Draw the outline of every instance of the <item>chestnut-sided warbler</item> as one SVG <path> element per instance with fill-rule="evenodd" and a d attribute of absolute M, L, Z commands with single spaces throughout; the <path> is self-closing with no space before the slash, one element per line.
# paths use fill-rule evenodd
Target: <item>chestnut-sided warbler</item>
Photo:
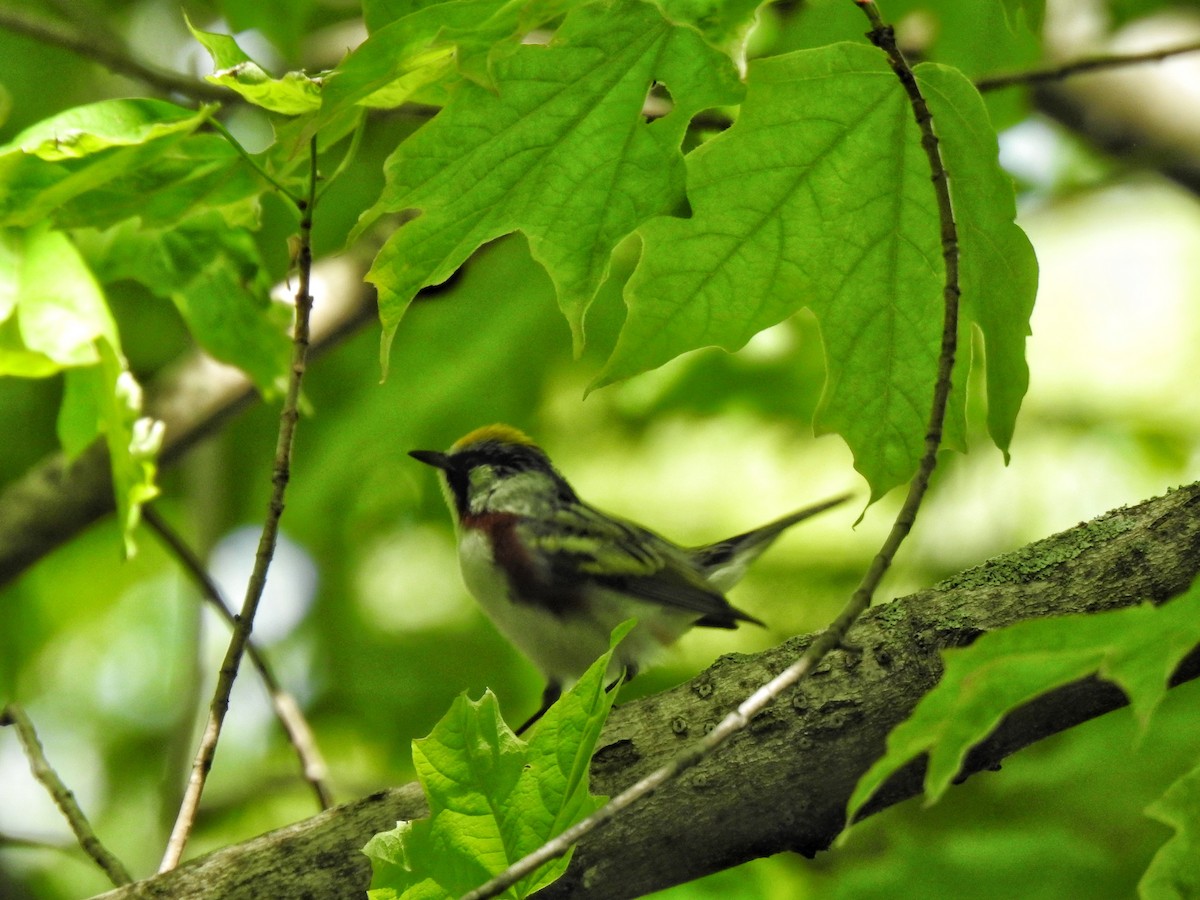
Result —
<path fill-rule="evenodd" d="M 751 531 L 700 547 L 684 548 L 637 524 L 600 511 L 581 500 L 539 447 L 522 432 L 502 424 L 473 430 L 445 452 L 416 450 L 408 455 L 441 470 L 443 491 L 456 525 L 460 563 L 465 584 L 500 631 L 536 664 L 548 681 L 541 708 L 518 730 L 524 730 L 541 716 L 565 686 L 573 682 L 608 648 L 611 630 L 629 618 L 638 622 L 618 647 L 607 675 L 632 677 L 662 649 L 695 625 L 731 629 L 743 621 L 763 625 L 760 620 L 730 605 L 723 593 L 740 580 L 747 568 L 786 528 L 848 499 L 843 495 L 798 511 Z"/>

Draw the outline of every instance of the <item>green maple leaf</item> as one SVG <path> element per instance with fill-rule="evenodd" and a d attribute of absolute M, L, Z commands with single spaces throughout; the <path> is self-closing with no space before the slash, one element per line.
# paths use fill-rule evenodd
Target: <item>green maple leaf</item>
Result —
<path fill-rule="evenodd" d="M 373 863 L 372 900 L 399 898 L 442 900 L 458 897 L 488 880 L 598 808 L 604 800 L 589 793 L 589 762 L 617 692 L 606 690 L 606 671 L 614 649 L 634 624 L 628 621 L 614 631 L 609 649 L 537 723 L 527 743 L 516 736 L 501 718 L 496 697 L 489 691 L 476 703 L 462 694 L 428 737 L 414 742 L 414 765 L 430 804 L 429 819 L 400 823 L 396 829 L 375 835 L 363 850 Z M 567 869 L 571 852 L 538 868 L 504 893 L 503 897 L 522 898 L 551 883 Z"/>
<path fill-rule="evenodd" d="M 688 155 L 688 196 L 694 213 L 689 219 L 659 217 L 642 226 L 643 257 L 626 287 L 627 320 L 598 386 L 656 367 L 684 352 L 709 345 L 736 351 L 758 332 L 807 307 L 816 314 L 825 344 L 828 378 L 815 426 L 844 435 L 876 497 L 911 477 L 923 448 L 942 332 L 944 268 L 935 195 L 911 104 L 881 53 L 865 45 L 842 44 L 751 62 L 746 96 L 736 125 Z M 1005 449 L 1027 380 L 1023 351 L 1036 280 L 1036 265 L 1029 243 L 1012 221 L 1015 210 L 1011 182 L 998 168 L 995 136 L 978 95 L 959 72 L 941 67 L 917 68 L 943 146 L 960 233 L 964 324 L 974 321 L 982 329 L 987 346 L 993 436 Z M 946 429 L 950 444 L 962 446 L 970 330 L 964 327 Z"/>
<path fill-rule="evenodd" d="M 647 218 L 675 211 L 684 199 L 684 166 L 679 147 L 689 119 L 702 108 L 738 102 L 741 88 L 730 59 L 707 45 L 696 30 L 670 24 L 653 5 L 631 0 L 610 4 L 593 4 L 573 10 L 548 46 L 522 46 L 496 59 L 492 68 L 494 92 L 468 81 L 460 83 L 445 110 L 395 151 L 386 166 L 387 187 L 359 228 L 386 211 L 419 210 L 421 214 L 398 230 L 379 253 L 367 278 L 379 289 L 384 370 L 392 336 L 413 295 L 423 286 L 443 282 L 481 244 L 519 229 L 528 238 L 532 254 L 551 274 L 578 348 L 583 344 L 583 313 L 608 271 L 612 248 Z M 675 104 L 671 114 L 647 124 L 641 106 L 655 81 L 667 85 Z"/>
<path fill-rule="evenodd" d="M 984 635 L 968 648 L 945 651 L 946 668 L 936 688 L 920 700 L 909 719 L 897 726 L 887 738 L 887 753 L 861 778 L 848 805 L 848 822 L 893 773 L 922 752 L 930 754 L 924 785 L 927 803 L 934 803 L 951 784 L 971 748 L 990 734 L 1008 712 L 1053 689 L 1092 675 L 1114 682 L 1128 695 L 1133 712 L 1143 727 L 1166 692 L 1171 673 L 1200 640 L 1200 580 L 1185 593 L 1160 607 L 1145 605 L 1098 614 L 1080 614 L 1027 621 Z"/>

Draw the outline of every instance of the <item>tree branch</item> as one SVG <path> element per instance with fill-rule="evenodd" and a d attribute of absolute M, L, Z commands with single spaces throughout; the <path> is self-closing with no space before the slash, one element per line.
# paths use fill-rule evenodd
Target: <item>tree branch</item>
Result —
<path fill-rule="evenodd" d="M 1060 81 L 1072 76 L 1092 71 L 1114 69 L 1127 66 L 1160 61 L 1175 56 L 1200 51 L 1200 42 L 1193 42 L 1179 46 L 1147 52 L 1130 54 L 1099 54 L 1083 57 L 1061 65 L 1040 69 L 1035 69 L 980 78 L 975 83 L 978 90 L 984 92 L 1015 86 L 1036 86 L 1050 82 Z"/>
<path fill-rule="evenodd" d="M 1146 47 L 1152 32 L 1128 29 L 1107 36 L 1098 31 L 1086 35 L 1069 27 L 1046 34 L 1047 47 L 1056 57 L 1068 60 L 1062 67 L 1074 73 L 1088 72 L 1087 76 L 1067 79 L 1038 79 L 1031 96 L 1037 110 L 1071 129 L 1091 145 L 1128 165 L 1157 170 L 1193 193 L 1200 194 L 1200 151 L 1196 137 L 1200 130 L 1200 116 L 1195 105 L 1180 101 L 1188 92 L 1194 60 L 1181 60 L 1174 67 L 1128 68 L 1120 61 L 1145 62 L 1200 50 L 1200 31 L 1193 23 L 1175 22 L 1157 31 L 1159 41 L 1169 38 L 1180 43 L 1170 48 Z M 1141 52 L 1092 54 L 1094 46 L 1105 43 Z"/>
<path fill-rule="evenodd" d="M 253 624 L 276 547 L 279 525 L 285 506 L 286 489 L 289 484 L 295 433 L 298 422 L 302 380 L 306 371 L 310 340 L 310 316 L 313 304 L 311 289 L 312 260 L 311 239 L 318 178 L 317 163 L 317 139 L 314 135 L 309 146 L 310 167 L 307 199 L 299 202 L 301 220 L 299 230 L 298 286 L 295 295 L 295 314 L 291 370 L 282 409 L 272 474 L 272 490 L 252 572 L 218 677 L 206 724 L 180 808 L 159 871 L 170 871 L 180 861 L 197 813 L 208 774 L 212 766 L 233 687 L 243 655 L 250 640 Z"/>
<path fill-rule="evenodd" d="M 46 787 L 55 802 L 66 818 L 82 849 L 106 874 L 115 885 L 124 885 L 132 882 L 132 878 L 122 862 L 106 848 L 96 835 L 90 823 L 77 802 L 73 793 L 64 783 L 48 761 L 32 723 L 21 707 L 15 703 L 9 703 L 0 713 L 0 726 L 11 725 L 16 729 L 34 777 Z"/>
<path fill-rule="evenodd" d="M 275 714 L 298 757 L 302 776 L 312 789 L 321 810 L 333 806 L 332 793 L 327 781 L 328 769 L 308 722 L 293 696 L 283 688 L 265 656 L 255 641 L 249 640 L 246 647 L 246 653 L 257 672 L 270 698 Z M 237 619 L 198 556 L 176 531 L 160 516 L 154 507 L 149 505 L 142 508 L 143 522 L 160 537 L 195 583 L 201 595 L 231 627 L 237 627 Z"/>
<path fill-rule="evenodd" d="M 967 571 L 932 588 L 867 611 L 851 635 L 864 654 L 828 659 L 810 679 L 774 703 L 725 749 L 579 845 L 566 876 L 539 895 L 548 899 L 593 897 L 618 900 L 676 884 L 758 857 L 790 849 L 810 856 L 828 847 L 844 825 L 845 804 L 857 779 L 882 752 L 887 733 L 941 677 L 941 649 L 966 645 L 983 633 L 1030 618 L 1122 608 L 1148 600 L 1160 603 L 1185 589 L 1200 572 L 1200 483 L 1126 509 L 1121 509 Z M 265 896 L 306 896 L 319 900 L 360 897 L 369 880 L 369 866 L 358 851 L 372 834 L 426 811 L 415 784 L 382 792 L 186 864 L 174 872 L 103 894 L 104 900 L 221 898 L 241 900 Z M 609 794 L 663 765 L 689 736 L 702 733 L 742 699 L 747 689 L 782 669 L 815 639 L 800 635 L 761 655 L 725 657 L 687 684 L 615 709 L 592 765 L 592 791 Z M 1050 693 L 1011 714 L 968 758 L 965 773 L 988 770 L 1017 749 L 1126 704 L 1122 692 L 1093 677 Z M 920 793 L 923 761 L 903 769 L 872 801 L 871 813 Z M 1176 683 L 1200 675 L 1200 651 L 1173 676 Z"/>
<path fill-rule="evenodd" d="M 132 78 L 165 93 L 181 95 L 199 101 L 233 103 L 241 102 L 240 96 L 226 88 L 141 62 L 122 48 L 115 48 L 93 37 L 55 23 L 46 21 L 9 8 L 0 9 L 0 28 L 67 51 L 96 62 L 115 73 Z"/>

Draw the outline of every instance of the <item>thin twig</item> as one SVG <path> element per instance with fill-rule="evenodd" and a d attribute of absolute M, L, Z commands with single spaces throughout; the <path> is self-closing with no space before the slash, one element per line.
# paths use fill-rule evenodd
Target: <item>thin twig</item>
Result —
<path fill-rule="evenodd" d="M 565 854 L 571 846 L 629 806 L 653 793 L 657 788 L 699 763 L 743 728 L 785 690 L 810 673 L 830 651 L 845 646 L 847 632 L 872 602 L 873 595 L 905 537 L 909 534 L 935 467 L 949 394 L 956 347 L 959 298 L 957 231 L 952 212 L 947 176 L 932 128 L 932 118 L 912 71 L 896 45 L 892 28 L 884 24 L 872 0 L 854 0 L 872 22 L 871 40 L 887 54 L 888 60 L 908 95 L 922 136 L 922 145 L 928 159 L 939 210 L 940 234 L 945 268 L 943 328 L 937 375 L 922 457 L 901 510 L 886 539 L 845 608 L 794 663 L 769 682 L 759 688 L 701 740 L 675 757 L 672 761 L 613 798 L 609 803 L 485 884 L 464 896 L 463 900 L 483 900 L 494 897 L 547 862 Z"/>
<path fill-rule="evenodd" d="M 80 808 L 73 794 L 65 785 L 47 760 L 32 723 L 22 708 L 16 703 L 9 703 L 0 713 L 0 726 L 9 725 L 15 727 L 28 759 L 33 776 L 46 787 L 56 804 L 63 813 L 82 848 L 106 874 L 116 887 L 131 883 L 133 879 L 121 861 L 106 848 L 96 835 L 86 816 Z"/>
<path fill-rule="evenodd" d="M 53 9 L 63 21 L 71 24 L 78 33 L 88 35 L 93 41 L 104 41 L 128 54 L 128 46 L 110 21 L 99 15 L 92 9 L 90 3 L 77 0 L 45 0 L 45 5 Z"/>
<path fill-rule="evenodd" d="M 345 172 L 356 157 L 364 134 L 368 116 L 362 114 L 352 134 L 350 143 L 342 159 L 331 175 L 326 178 L 323 186 L 317 197 L 318 202 L 333 183 Z"/>
<path fill-rule="evenodd" d="M 0 832 L 0 849 L 21 849 L 55 851 L 68 856 L 77 857 L 81 849 L 77 843 L 59 842 L 52 842 L 14 835 L 4 832 Z"/>
<path fill-rule="evenodd" d="M 975 82 L 976 89 L 983 92 L 1019 85 L 1031 85 L 1060 80 L 1085 72 L 1159 61 L 1178 55 L 1200 51 L 1200 41 L 1170 48 L 1133 54 L 1100 54 L 1082 58 L 1054 67 L 1017 72 L 982 78 Z"/>
<path fill-rule="evenodd" d="M 307 199 L 301 202 L 300 247 L 298 258 L 299 280 L 297 291 L 291 374 L 281 414 L 272 478 L 273 488 L 253 570 L 248 583 L 246 595 L 220 671 L 207 722 L 178 815 L 159 872 L 170 871 L 180 861 L 194 822 L 208 773 L 211 768 L 232 689 L 250 634 L 276 543 L 290 471 L 295 431 L 299 416 L 299 401 L 309 345 L 309 321 L 312 305 L 310 282 L 312 262 L 311 237 L 317 182 L 317 145 L 315 135 L 310 142 L 310 173 Z"/>
<path fill-rule="evenodd" d="M 327 783 L 328 769 L 316 743 L 313 731 L 292 695 L 282 687 L 265 656 L 252 638 L 246 645 L 246 654 L 258 673 L 270 698 L 276 715 L 300 761 L 302 776 L 310 785 L 322 810 L 330 808 L 333 804 L 332 793 Z M 204 598 L 229 625 L 236 627 L 236 617 L 201 561 L 175 529 L 160 516 L 153 506 L 144 506 L 142 512 L 143 520 L 165 543 L 196 584 Z"/>
<path fill-rule="evenodd" d="M 261 178 L 271 185 L 293 204 L 297 208 L 302 208 L 303 200 L 294 194 L 264 169 L 221 122 L 214 118 L 210 118 L 208 122 Z"/>
<path fill-rule="evenodd" d="M 199 101 L 234 103 L 242 101 L 240 96 L 228 89 L 139 61 L 122 48 L 115 49 L 89 35 L 8 8 L 0 10 L 0 28 L 71 52 L 100 64 L 111 71 L 140 81 L 165 93 L 174 93 Z"/>

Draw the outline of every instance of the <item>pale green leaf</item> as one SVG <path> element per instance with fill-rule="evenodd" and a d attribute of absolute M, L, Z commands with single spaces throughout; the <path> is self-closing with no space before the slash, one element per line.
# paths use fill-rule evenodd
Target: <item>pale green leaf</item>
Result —
<path fill-rule="evenodd" d="M 146 144 L 190 133 L 209 119 L 216 106 L 206 106 L 198 110 L 187 109 L 165 101 L 149 99 L 114 99 L 75 107 L 30 126 L 0 148 L 0 159 L 22 154 L 50 161 L 82 158 L 114 148 Z"/>
<path fill-rule="evenodd" d="M 1001 0 L 1006 23 L 1011 31 L 1015 31 L 1017 22 L 1023 19 L 1027 28 L 1035 33 L 1040 31 L 1043 22 L 1045 11 L 1045 0 Z"/>
<path fill-rule="evenodd" d="M 2 293 L 16 298 L 16 314 L 0 325 L 0 373 L 39 377 L 66 369 L 65 389 L 57 424 L 60 441 L 68 457 L 75 457 L 99 435 L 106 437 L 118 515 L 126 553 L 134 553 L 133 533 L 139 519 L 141 505 L 156 495 L 154 462 L 162 439 L 162 425 L 141 415 L 142 395 L 121 354 L 116 326 L 100 287 L 75 245 L 64 234 L 41 226 L 21 235 L 13 230 L 0 232 Z"/>
<path fill-rule="evenodd" d="M 83 245 L 96 272 L 107 281 L 136 280 L 158 295 L 167 297 L 175 304 L 197 342 L 215 358 L 245 370 L 262 393 L 272 395 L 286 375 L 290 361 L 291 344 L 286 330 L 291 321 L 289 307 L 269 299 L 269 283 L 253 237 L 242 231 L 230 231 L 216 214 L 192 218 L 160 230 L 136 229 L 130 223 L 101 234 L 84 235 Z"/>
<path fill-rule="evenodd" d="M 1200 764 L 1173 783 L 1164 794 L 1147 808 L 1146 815 L 1175 829 L 1176 834 L 1161 847 L 1154 857 L 1139 883 L 1139 896 L 1144 900 L 1189 900 L 1200 896 L 1200 791 Z"/>
<path fill-rule="evenodd" d="M 433 878 L 413 877 L 412 866 L 421 864 L 422 859 L 435 852 L 428 845 L 428 829 L 414 830 L 414 822 L 400 822 L 394 830 L 375 834 L 364 847 L 362 852 L 371 860 L 373 872 L 372 885 L 396 885 L 402 887 L 380 886 L 368 890 L 368 897 L 375 900 L 453 900 L 452 895 Z"/>
<path fill-rule="evenodd" d="M 989 735 L 1009 712 L 1049 690 L 1094 675 L 1113 681 L 1127 694 L 1134 712 L 1143 725 L 1166 692 L 1169 677 L 1186 654 L 1200 643 L 1200 585 L 1198 581 L 1186 593 L 1159 607 L 1147 605 L 1097 614 L 1084 614 L 1027 621 L 983 636 L 968 648 L 945 651 L 945 671 L 937 687 L 921 699 L 909 719 L 897 726 L 888 737 L 886 754 L 861 778 L 849 803 L 848 821 L 891 775 L 921 753 L 930 754 L 924 786 L 927 802 L 935 802 L 955 778 L 969 750 Z"/>
<path fill-rule="evenodd" d="M 396 108 L 408 100 L 423 87 L 448 75 L 454 68 L 455 53 L 453 47 L 437 46 L 415 53 L 403 60 L 403 68 L 395 72 L 380 86 L 356 101 L 366 107 L 384 109 Z"/>
<path fill-rule="evenodd" d="M 750 63 L 746 99 L 734 126 L 687 156 L 690 218 L 657 218 L 642 226 L 643 255 L 625 290 L 629 314 L 611 358 L 597 381 L 598 386 L 653 368 L 688 350 L 709 346 L 738 350 L 755 334 L 807 307 L 816 314 L 826 351 L 827 379 L 815 426 L 844 435 L 876 498 L 911 477 L 922 452 L 940 347 L 945 276 L 937 206 L 910 101 L 881 53 L 863 45 L 839 44 Z M 967 225 L 961 245 L 966 293 L 957 376 L 961 386 L 967 369 L 971 315 L 975 311 L 988 343 L 996 434 L 1005 446 L 1024 386 L 1023 339 L 1032 298 L 1033 258 L 1028 243 L 1012 223 L 1012 186 L 998 168 L 995 136 L 973 89 L 957 74 L 931 68 L 935 130 L 944 126 L 955 211 Z M 952 446 L 963 445 L 965 393 L 959 389 L 946 415 L 946 440 Z"/>
<path fill-rule="evenodd" d="M 167 228 L 198 212 L 218 211 L 229 229 L 258 229 L 260 216 L 260 196 L 265 186 L 264 182 L 223 137 L 213 134 L 194 134 L 172 144 L 146 165 L 132 166 L 108 181 L 63 203 L 54 213 L 54 221 L 61 228 L 106 227 L 134 217 L 144 228 Z"/>
<path fill-rule="evenodd" d="M 95 385 L 99 418 L 99 430 L 104 434 L 109 451 L 118 521 L 126 555 L 131 557 L 136 551 L 134 537 L 143 504 L 153 499 L 159 493 L 155 483 L 156 460 L 162 441 L 164 427 L 162 422 L 142 416 L 142 392 L 116 349 L 105 340 L 97 340 L 101 360 Z"/>
<path fill-rule="evenodd" d="M 761 4 L 755 0 L 660 0 L 660 4 L 666 16 L 675 22 L 689 24 L 697 28 L 709 42 L 740 56 L 744 55 L 743 47 L 747 34 L 754 23 L 757 10 Z"/>
<path fill-rule="evenodd" d="M 16 318 L 14 317 L 0 323 L 0 376 L 13 376 L 25 378 L 44 378 L 62 372 L 62 367 L 44 354 L 29 350 L 22 340 Z"/>
<path fill-rule="evenodd" d="M 517 851 L 517 859 L 596 810 L 604 800 L 588 792 L 589 764 L 617 692 L 608 688 L 606 670 L 611 651 L 590 669 L 575 687 L 558 701 L 537 724 L 528 748 L 528 765 L 512 794 L 512 806 L 504 810 L 503 827 L 511 845 L 525 849 Z M 569 854 L 549 863 L 517 884 L 519 894 L 532 893 L 557 879 L 571 862 Z M 613 648 L 631 629 L 630 622 L 614 631 L 612 643 Z"/>
<path fill-rule="evenodd" d="M 15 309 L 20 296 L 21 256 L 20 250 L 21 242 L 20 235 L 16 232 L 0 228 L 0 322 L 7 321 Z"/>
<path fill-rule="evenodd" d="M 375 836 L 363 850 L 372 860 L 374 875 L 370 897 L 380 900 L 395 896 L 430 898 L 458 897 L 495 875 L 595 809 L 601 800 L 588 794 L 588 765 L 616 692 L 605 690 L 605 675 L 612 653 L 611 648 L 547 713 L 535 727 L 528 744 L 516 737 L 502 720 L 495 697 L 489 691 L 476 703 L 460 695 L 429 737 L 414 742 L 413 762 L 429 800 L 430 817 Z M 570 854 L 547 864 L 518 883 L 505 896 L 522 898 L 552 882 L 568 865 Z M 633 623 L 626 623 L 613 633 L 612 647 L 627 634 Z"/>
<path fill-rule="evenodd" d="M 95 342 L 102 339 L 112 346 L 119 346 L 116 327 L 100 287 L 70 240 L 60 232 L 39 228 L 29 232 L 21 240 L 21 258 L 17 288 L 17 318 L 23 346 L 31 352 L 41 354 L 61 367 L 95 364 L 100 361 Z"/>
<path fill-rule="evenodd" d="M 56 421 L 56 431 L 61 447 L 69 460 L 75 460 L 100 434 L 100 400 L 104 390 L 104 381 L 101 366 L 68 368 L 64 373 L 64 390 Z"/>
<path fill-rule="evenodd" d="M 694 30 L 669 24 L 654 6 L 632 0 L 605 7 L 590 4 L 572 11 L 548 46 L 522 46 L 493 65 L 494 93 L 466 80 L 457 86 L 451 101 L 437 117 L 401 145 L 387 163 L 387 185 L 379 202 L 360 222 L 360 229 L 384 212 L 419 210 L 421 215 L 399 228 L 379 253 L 368 277 L 379 289 L 385 370 L 387 349 L 409 301 L 422 286 L 443 282 L 479 245 L 518 229 L 527 236 L 533 255 L 549 271 L 579 347 L 584 310 L 608 271 L 612 248 L 646 218 L 674 210 L 683 201 L 683 162 L 678 148 L 690 117 L 705 107 L 735 102 L 741 91 L 730 60 L 707 45 Z M 671 114 L 647 125 L 641 110 L 649 87 L 657 81 L 666 84 L 676 104 Z"/>
<path fill-rule="evenodd" d="M 18 317 L 14 314 L 21 299 L 23 270 L 23 256 L 26 239 L 24 233 L 14 229 L 0 229 L 0 376 L 8 375 L 32 378 L 46 377 L 60 371 L 60 365 L 43 353 L 30 350 L 21 335 Z"/>
<path fill-rule="evenodd" d="M 491 67 L 510 46 L 529 31 L 559 17 L 572 5 L 571 0 L 449 0 L 431 3 L 398 3 L 380 14 L 388 20 L 371 25 L 371 36 L 324 78 L 322 110 L 310 129 L 317 132 L 352 103 L 374 108 L 393 108 L 421 93 L 426 102 L 439 103 L 438 96 L 462 74 L 489 90 L 495 90 Z"/>
<path fill-rule="evenodd" d="M 74 244 L 63 234 L 41 226 L 21 236 L 7 231 L 0 241 L 20 259 L 15 266 L 6 267 L 5 274 L 16 270 L 16 315 L 0 327 L 0 372 L 36 376 L 67 368 L 66 389 L 58 420 L 59 438 L 69 458 L 77 455 L 99 435 L 104 435 L 108 447 L 118 518 L 126 554 L 135 552 L 133 534 L 139 520 L 141 505 L 155 496 L 155 460 L 162 440 L 162 424 L 142 416 L 142 393 L 122 357 L 116 326 L 99 285 Z"/>
<path fill-rule="evenodd" d="M 321 112 L 314 126 L 319 126 L 350 104 L 386 108 L 400 105 L 421 87 L 445 76 L 455 69 L 456 51 L 453 35 L 473 31 L 505 5 L 503 0 L 453 0 L 449 2 L 416 10 L 376 30 L 327 75 Z M 514 10 L 510 28 L 517 24 Z"/>
<path fill-rule="evenodd" d="M 936 369 L 943 274 L 935 206 L 926 163 L 907 98 L 880 52 L 860 45 L 844 44 L 751 62 L 746 97 L 735 126 L 688 155 L 688 194 L 693 214 L 689 219 L 657 218 L 641 228 L 643 255 L 625 290 L 629 315 L 599 385 L 656 367 L 685 351 L 711 345 L 737 350 L 755 334 L 808 306 L 818 315 L 829 371 L 816 427 L 844 435 L 875 496 L 910 477 L 920 453 Z"/>
<path fill-rule="evenodd" d="M 242 50 L 232 36 L 205 31 L 195 28 L 188 19 L 187 25 L 192 34 L 210 54 L 216 71 L 205 79 L 228 88 L 252 103 L 270 111 L 287 115 L 301 115 L 316 111 L 321 105 L 321 81 L 302 72 L 295 71 L 286 73 L 282 78 L 274 78 Z"/>
<path fill-rule="evenodd" d="M 192 110 L 157 101 L 113 100 L 72 109 L 29 128 L 0 150 L 0 224 L 29 227 L 48 218 L 63 227 L 76 227 L 82 224 L 106 224 L 136 211 L 138 200 L 149 200 L 147 212 L 152 216 L 162 201 L 156 194 L 174 184 L 208 176 L 216 155 L 221 169 L 208 187 L 226 200 L 231 189 L 245 190 L 245 182 L 228 178 L 243 163 L 214 150 L 209 140 L 191 146 L 205 150 L 199 157 L 190 150 L 178 150 L 178 145 L 207 121 L 214 107 Z M 100 190 L 95 199 L 79 199 Z"/>
<path fill-rule="evenodd" d="M 1037 288 L 1038 264 L 1027 235 L 1014 223 L 1016 212 L 1012 180 L 998 165 L 998 144 L 981 97 L 960 71 L 936 64 L 917 67 L 918 82 L 933 114 L 943 161 L 950 175 L 950 185 L 959 243 L 962 320 L 976 323 L 984 338 L 988 405 L 988 424 L 991 437 L 1007 458 L 1016 418 L 1030 380 L 1024 349 Z M 970 347 L 966 340 L 960 340 L 959 351 L 964 360 Z M 956 375 L 961 386 L 966 374 L 964 366 Z"/>

